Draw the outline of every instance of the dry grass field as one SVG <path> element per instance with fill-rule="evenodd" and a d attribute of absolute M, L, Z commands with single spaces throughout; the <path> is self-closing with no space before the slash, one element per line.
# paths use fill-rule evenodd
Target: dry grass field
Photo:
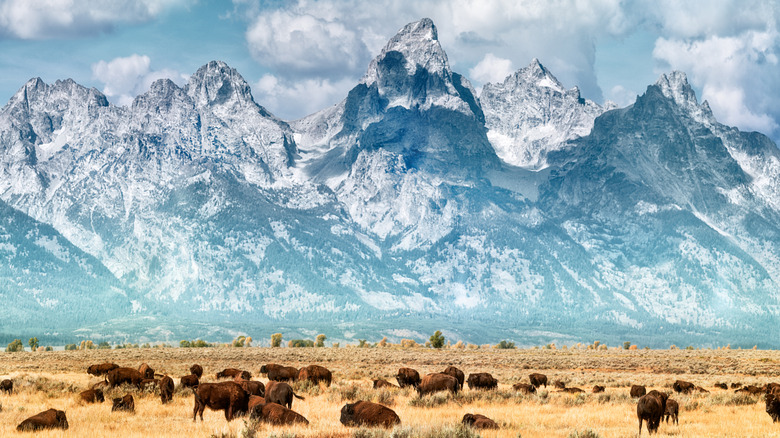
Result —
<path fill-rule="evenodd" d="M 607 437 L 637 436 L 636 401 L 628 396 L 630 384 L 644 384 L 650 389 L 669 390 L 676 379 L 691 381 L 711 392 L 687 396 L 671 395 L 680 403 L 680 426 L 662 424 L 658 437 L 780 437 L 780 423 L 774 424 L 764 410 L 763 397 L 747 397 L 713 387 L 718 382 L 762 385 L 780 379 L 780 352 L 747 350 L 449 350 L 382 348 L 241 348 L 153 349 L 99 350 L 34 353 L 0 353 L 0 379 L 11 378 L 16 383 L 13 395 L 0 394 L 0 436 L 29 436 L 14 429 L 23 419 L 51 407 L 66 411 L 70 427 L 67 431 L 51 431 L 34 435 L 45 437 L 276 437 L 363 437 L 367 438 L 456 437 L 514 438 L 594 436 Z M 111 413 L 111 401 L 86 406 L 77 400 L 77 393 L 100 380 L 85 373 L 87 365 L 109 361 L 136 368 L 145 361 L 159 373 L 170 374 L 176 382 L 194 362 L 204 366 L 204 381 L 214 381 L 214 373 L 228 367 L 247 369 L 263 382 L 258 370 L 262 364 L 273 362 L 299 367 L 317 363 L 334 371 L 334 384 L 329 388 L 295 384 L 306 400 L 295 400 L 292 407 L 312 423 L 307 427 L 273 427 L 239 418 L 227 423 L 222 412 L 205 410 L 203 422 L 192 422 L 193 395 L 177 388 L 173 402 L 163 406 L 157 393 L 136 391 L 136 414 Z M 424 374 L 441 370 L 451 363 L 466 372 L 491 372 L 500 382 L 497 391 L 476 391 L 466 388 L 456 396 L 438 394 L 420 399 L 409 390 L 372 390 L 371 378 L 384 378 L 395 383 L 394 376 L 400 366 L 409 366 Z M 344 428 L 339 422 L 340 409 L 348 400 L 367 399 L 384 403 L 396 411 L 403 425 L 393 430 Z M 578 396 L 559 392 L 551 386 L 535 395 L 522 395 L 512 390 L 512 383 L 528 381 L 528 373 L 543 372 L 551 381 L 558 380 L 588 391 Z M 500 431 L 472 431 L 458 426 L 464 413 L 481 413 L 500 423 Z M 590 394 L 590 389 L 597 384 L 608 387 L 604 394 Z M 123 395 L 125 389 L 108 391 L 107 397 Z M 582 434 L 589 428 L 598 435 Z"/>

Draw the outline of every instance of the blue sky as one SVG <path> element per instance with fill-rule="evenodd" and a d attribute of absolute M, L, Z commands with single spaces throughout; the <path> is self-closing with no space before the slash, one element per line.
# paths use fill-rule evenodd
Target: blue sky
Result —
<path fill-rule="evenodd" d="M 168 77 L 183 85 L 197 67 L 219 58 L 238 70 L 251 85 L 256 101 L 284 119 L 295 119 L 340 101 L 361 77 L 369 62 L 395 32 L 408 22 L 430 16 L 438 26 L 439 38 L 455 70 L 467 76 L 478 89 L 483 83 L 498 81 L 537 58 L 568 87 L 579 86 L 584 96 L 601 103 L 608 99 L 626 106 L 662 73 L 675 69 L 685 71 L 700 100 L 707 99 L 719 121 L 748 130 L 758 130 L 780 140 L 780 31 L 780 5 L 772 0 L 631 0 L 464 0 L 442 1 L 406 0 L 304 0 L 290 1 L 256 0 L 213 1 L 197 0 L 0 0 L 0 102 L 6 102 L 29 78 L 39 76 L 47 82 L 68 78 L 103 91 L 115 104 L 126 104 L 158 78 Z"/>

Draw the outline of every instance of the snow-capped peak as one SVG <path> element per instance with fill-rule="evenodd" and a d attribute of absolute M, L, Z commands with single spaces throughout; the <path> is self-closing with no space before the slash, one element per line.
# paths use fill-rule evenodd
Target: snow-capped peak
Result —
<path fill-rule="evenodd" d="M 186 87 L 187 93 L 199 107 L 210 105 L 221 105 L 232 102 L 248 103 L 254 103 L 249 85 L 237 71 L 221 61 L 212 61 L 197 70 L 191 77 Z"/>
<path fill-rule="evenodd" d="M 654 84 L 660 88 L 664 96 L 675 101 L 678 105 L 685 106 L 698 106 L 697 99 L 693 90 L 688 82 L 686 74 L 680 71 L 674 71 L 668 74 L 662 74 Z"/>

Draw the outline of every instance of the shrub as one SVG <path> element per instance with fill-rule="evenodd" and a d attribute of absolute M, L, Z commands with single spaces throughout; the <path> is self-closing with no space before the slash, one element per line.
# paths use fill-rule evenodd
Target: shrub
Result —
<path fill-rule="evenodd" d="M 191 344 L 190 341 L 186 340 L 181 340 L 180 343 L 180 348 L 191 348 Z"/>
<path fill-rule="evenodd" d="M 409 339 L 402 339 L 400 343 L 401 347 L 404 348 L 413 348 L 418 346 L 418 345 L 415 340 Z"/>
<path fill-rule="evenodd" d="M 24 351 L 24 347 L 21 340 L 19 339 L 15 339 L 15 340 L 8 344 L 6 350 L 6 352 L 19 352 Z"/>
<path fill-rule="evenodd" d="M 580 393 L 573 397 L 565 397 L 562 403 L 566 406 L 578 406 L 586 403 L 587 397 L 584 393 Z"/>
<path fill-rule="evenodd" d="M 417 407 L 430 408 L 439 406 L 447 403 L 450 399 L 449 395 L 434 394 L 432 395 L 428 395 L 421 397 L 416 397 L 409 400 L 408 405 L 412 407 Z"/>
<path fill-rule="evenodd" d="M 75 344 L 69 344 L 65 345 L 65 350 L 68 351 L 73 351 L 77 350 L 77 345 Z"/>
<path fill-rule="evenodd" d="M 320 334 L 316 336 L 316 342 L 315 346 L 318 347 L 325 347 L 324 342 L 327 338 L 326 335 L 322 334 Z"/>
<path fill-rule="evenodd" d="M 241 335 L 243 336 L 239 336 L 232 341 L 232 347 L 240 348 L 245 346 L 246 336 Z"/>
<path fill-rule="evenodd" d="M 581 431 L 573 431 L 569 434 L 567 438 L 602 438 L 595 430 L 588 428 Z"/>
<path fill-rule="evenodd" d="M 98 349 L 111 349 L 111 345 L 106 341 L 103 341 L 98 344 Z"/>
<path fill-rule="evenodd" d="M 443 347 L 445 343 L 445 338 L 442 334 L 441 331 L 437 330 L 430 338 L 430 345 L 434 348 L 439 349 Z"/>
<path fill-rule="evenodd" d="M 359 339 L 358 342 L 358 348 L 366 348 L 371 346 L 367 344 L 367 340 L 363 339 Z"/>
<path fill-rule="evenodd" d="M 390 438 L 480 438 L 479 434 L 471 428 L 459 423 L 454 425 L 450 425 L 426 427 L 415 427 L 405 426 L 394 428 L 390 435 Z"/>
<path fill-rule="evenodd" d="M 29 351 L 33 351 L 33 352 L 37 350 L 39 345 L 39 341 L 37 337 L 33 337 L 28 340 L 28 346 L 29 344 L 31 350 Z"/>
<path fill-rule="evenodd" d="M 379 341 L 378 346 L 383 347 L 387 347 L 388 345 L 387 337 L 386 336 L 382 338 L 383 339 Z"/>
<path fill-rule="evenodd" d="M 629 350 L 631 346 L 631 342 L 630 341 L 626 341 L 625 343 L 624 341 L 623 347 L 625 350 Z"/>
<path fill-rule="evenodd" d="M 352 438 L 388 438 L 389 435 L 387 431 L 376 428 L 372 428 L 362 427 L 352 432 Z"/>
<path fill-rule="evenodd" d="M 515 343 L 510 341 L 502 340 L 496 346 L 497 349 L 515 349 Z"/>
<path fill-rule="evenodd" d="M 290 340 L 288 343 L 288 347 L 298 348 L 313 347 L 315 346 L 314 341 L 310 340 L 300 339 L 293 339 L 295 340 Z"/>
<path fill-rule="evenodd" d="M 282 342 L 282 334 L 280 333 L 276 333 L 271 335 L 271 347 L 276 348 L 280 347 Z"/>

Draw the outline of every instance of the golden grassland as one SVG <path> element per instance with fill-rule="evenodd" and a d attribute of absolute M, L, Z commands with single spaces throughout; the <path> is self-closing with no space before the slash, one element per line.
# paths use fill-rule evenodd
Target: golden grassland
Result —
<path fill-rule="evenodd" d="M 713 387 L 718 382 L 762 385 L 780 379 L 780 352 L 756 350 L 450 350 L 383 348 L 209 348 L 194 349 L 154 348 L 144 349 L 0 353 L 0 379 L 13 378 L 16 386 L 13 395 L 0 394 L 0 436 L 30 436 L 14 430 L 23 419 L 49 408 L 66 410 L 70 428 L 66 431 L 49 431 L 35 435 L 46 437 L 251 437 L 427 437 L 567 437 L 590 428 L 603 438 L 637 436 L 636 401 L 628 396 L 630 384 L 644 384 L 650 389 L 671 391 L 671 383 L 680 378 L 709 389 L 709 394 L 671 395 L 681 406 L 679 426 L 662 424 L 658 437 L 780 437 L 780 423 L 774 424 L 764 410 L 763 397 L 747 397 Z M 273 427 L 239 418 L 227 423 L 222 412 L 205 410 L 204 421 L 192 422 L 193 395 L 177 388 L 172 404 L 162 405 L 156 392 L 135 392 L 136 414 L 111 413 L 111 401 L 90 405 L 77 401 L 77 393 L 100 380 L 85 373 L 87 365 L 109 361 L 134 368 L 146 362 L 159 373 L 171 375 L 178 385 L 178 377 L 187 374 L 190 365 L 197 362 L 205 368 L 203 381 L 214 381 L 214 373 L 228 367 L 247 369 L 264 382 L 258 368 L 268 362 L 297 366 L 321 364 L 334 372 L 334 383 L 330 388 L 295 384 L 306 400 L 294 400 L 293 408 L 312 423 L 306 427 Z M 439 371 L 451 363 L 466 372 L 490 372 L 501 382 L 496 391 L 474 391 L 467 388 L 457 396 L 438 394 L 420 399 L 410 390 L 372 390 L 371 378 L 384 378 L 392 382 L 399 366 L 410 366 L 422 374 Z M 387 404 L 400 416 L 403 426 L 391 431 L 347 428 L 339 424 L 340 409 L 348 400 L 369 399 Z M 551 381 L 560 380 L 588 391 L 581 395 L 560 393 L 550 386 L 535 395 L 520 395 L 511 389 L 512 383 L 528 381 L 528 373 L 543 372 Z M 473 433 L 456 427 L 465 413 L 480 413 L 497 421 L 502 429 Z M 590 394 L 590 389 L 597 384 L 608 387 L 605 394 Z M 106 398 L 123 395 L 125 388 L 108 391 Z"/>

